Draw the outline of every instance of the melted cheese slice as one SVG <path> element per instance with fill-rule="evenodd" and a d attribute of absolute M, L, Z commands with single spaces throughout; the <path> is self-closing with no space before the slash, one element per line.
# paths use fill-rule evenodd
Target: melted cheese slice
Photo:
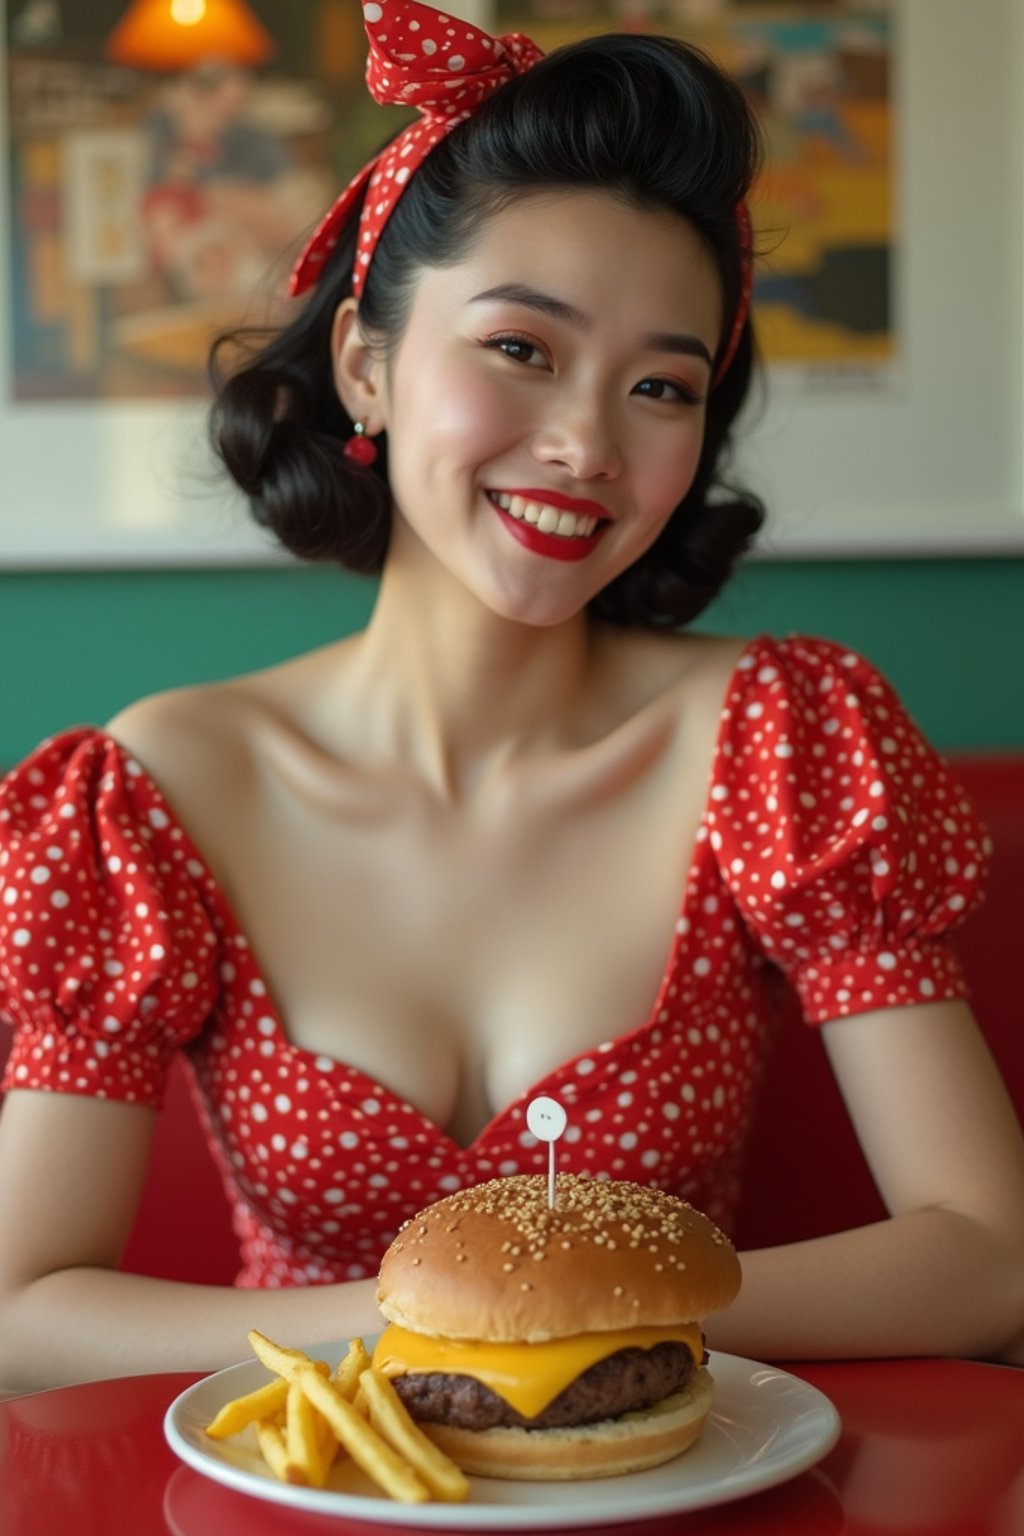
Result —
<path fill-rule="evenodd" d="M 618 1350 L 633 1347 L 648 1349 L 666 1340 L 685 1344 L 698 1364 L 703 1357 L 703 1340 L 697 1324 L 683 1324 L 670 1327 L 644 1327 L 614 1332 L 586 1333 L 542 1343 L 491 1344 L 482 1342 L 444 1340 L 417 1334 L 391 1323 L 380 1336 L 373 1357 L 373 1366 L 389 1376 L 434 1372 L 472 1376 L 480 1381 L 528 1419 L 540 1413 L 582 1372 Z"/>

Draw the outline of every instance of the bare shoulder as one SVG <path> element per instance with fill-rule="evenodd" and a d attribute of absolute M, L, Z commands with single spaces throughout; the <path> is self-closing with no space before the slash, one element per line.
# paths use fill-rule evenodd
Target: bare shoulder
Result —
<path fill-rule="evenodd" d="M 234 682 L 178 689 L 146 697 L 117 714 L 106 726 L 110 736 L 139 762 L 197 844 L 213 856 L 210 862 L 218 866 L 217 849 L 224 823 L 253 771 L 253 722 L 258 703 L 246 683 Z"/>
<path fill-rule="evenodd" d="M 688 633 L 674 634 L 646 631 L 632 631 L 611 636 L 608 643 L 615 655 L 614 670 L 637 706 L 664 700 L 712 723 L 719 718 L 734 673 L 752 641 L 745 637 Z"/>
<path fill-rule="evenodd" d="M 177 689 L 153 695 L 131 704 L 106 724 L 110 736 L 158 779 L 177 779 L 186 773 L 207 771 L 223 761 L 234 767 L 245 748 L 244 719 L 248 709 L 245 686 L 229 683 Z"/>

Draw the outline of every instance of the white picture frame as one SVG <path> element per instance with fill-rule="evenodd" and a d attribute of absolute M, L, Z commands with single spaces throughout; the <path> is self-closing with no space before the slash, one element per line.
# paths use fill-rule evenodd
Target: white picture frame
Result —
<path fill-rule="evenodd" d="M 855 389 L 844 383 L 811 392 L 770 376 L 765 410 L 752 424 L 737 461 L 738 473 L 766 498 L 770 517 L 759 551 L 766 558 L 1024 553 L 1024 9 L 1018 0 L 894 0 L 897 128 L 896 317 L 900 359 L 877 389 Z M 93 403 L 13 401 L 10 376 L 9 241 L 0 229 L 0 569 L 273 564 L 287 560 L 251 522 L 240 499 L 215 477 L 206 441 L 206 404 L 201 401 Z M 6 153 L 0 157 L 0 219 L 9 207 Z"/>

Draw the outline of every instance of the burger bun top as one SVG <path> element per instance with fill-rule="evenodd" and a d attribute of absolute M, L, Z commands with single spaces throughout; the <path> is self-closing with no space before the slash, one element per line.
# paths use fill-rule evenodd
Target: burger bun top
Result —
<path fill-rule="evenodd" d="M 680 1199 L 649 1186 L 564 1174 L 557 1177 L 555 1209 L 548 1206 L 548 1179 L 541 1174 L 495 1179 L 438 1201 L 407 1222 L 383 1257 L 376 1300 L 385 1318 L 414 1332 L 450 1339 L 537 1343 L 578 1334 L 696 1322 L 729 1305 L 739 1290 L 741 1275 L 737 1253 L 722 1232 L 705 1216 Z"/>

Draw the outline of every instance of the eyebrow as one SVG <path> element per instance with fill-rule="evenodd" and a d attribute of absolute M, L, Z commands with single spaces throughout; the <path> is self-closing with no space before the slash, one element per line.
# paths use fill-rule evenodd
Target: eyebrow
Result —
<path fill-rule="evenodd" d="M 590 328 L 592 318 L 572 304 L 522 284 L 508 283 L 498 285 L 475 296 L 469 302 L 474 303 L 500 300 L 521 305 L 582 329 Z M 713 360 L 708 349 L 699 337 L 689 333 L 653 332 L 641 337 L 641 345 L 646 349 L 698 357 L 711 367 Z"/>

